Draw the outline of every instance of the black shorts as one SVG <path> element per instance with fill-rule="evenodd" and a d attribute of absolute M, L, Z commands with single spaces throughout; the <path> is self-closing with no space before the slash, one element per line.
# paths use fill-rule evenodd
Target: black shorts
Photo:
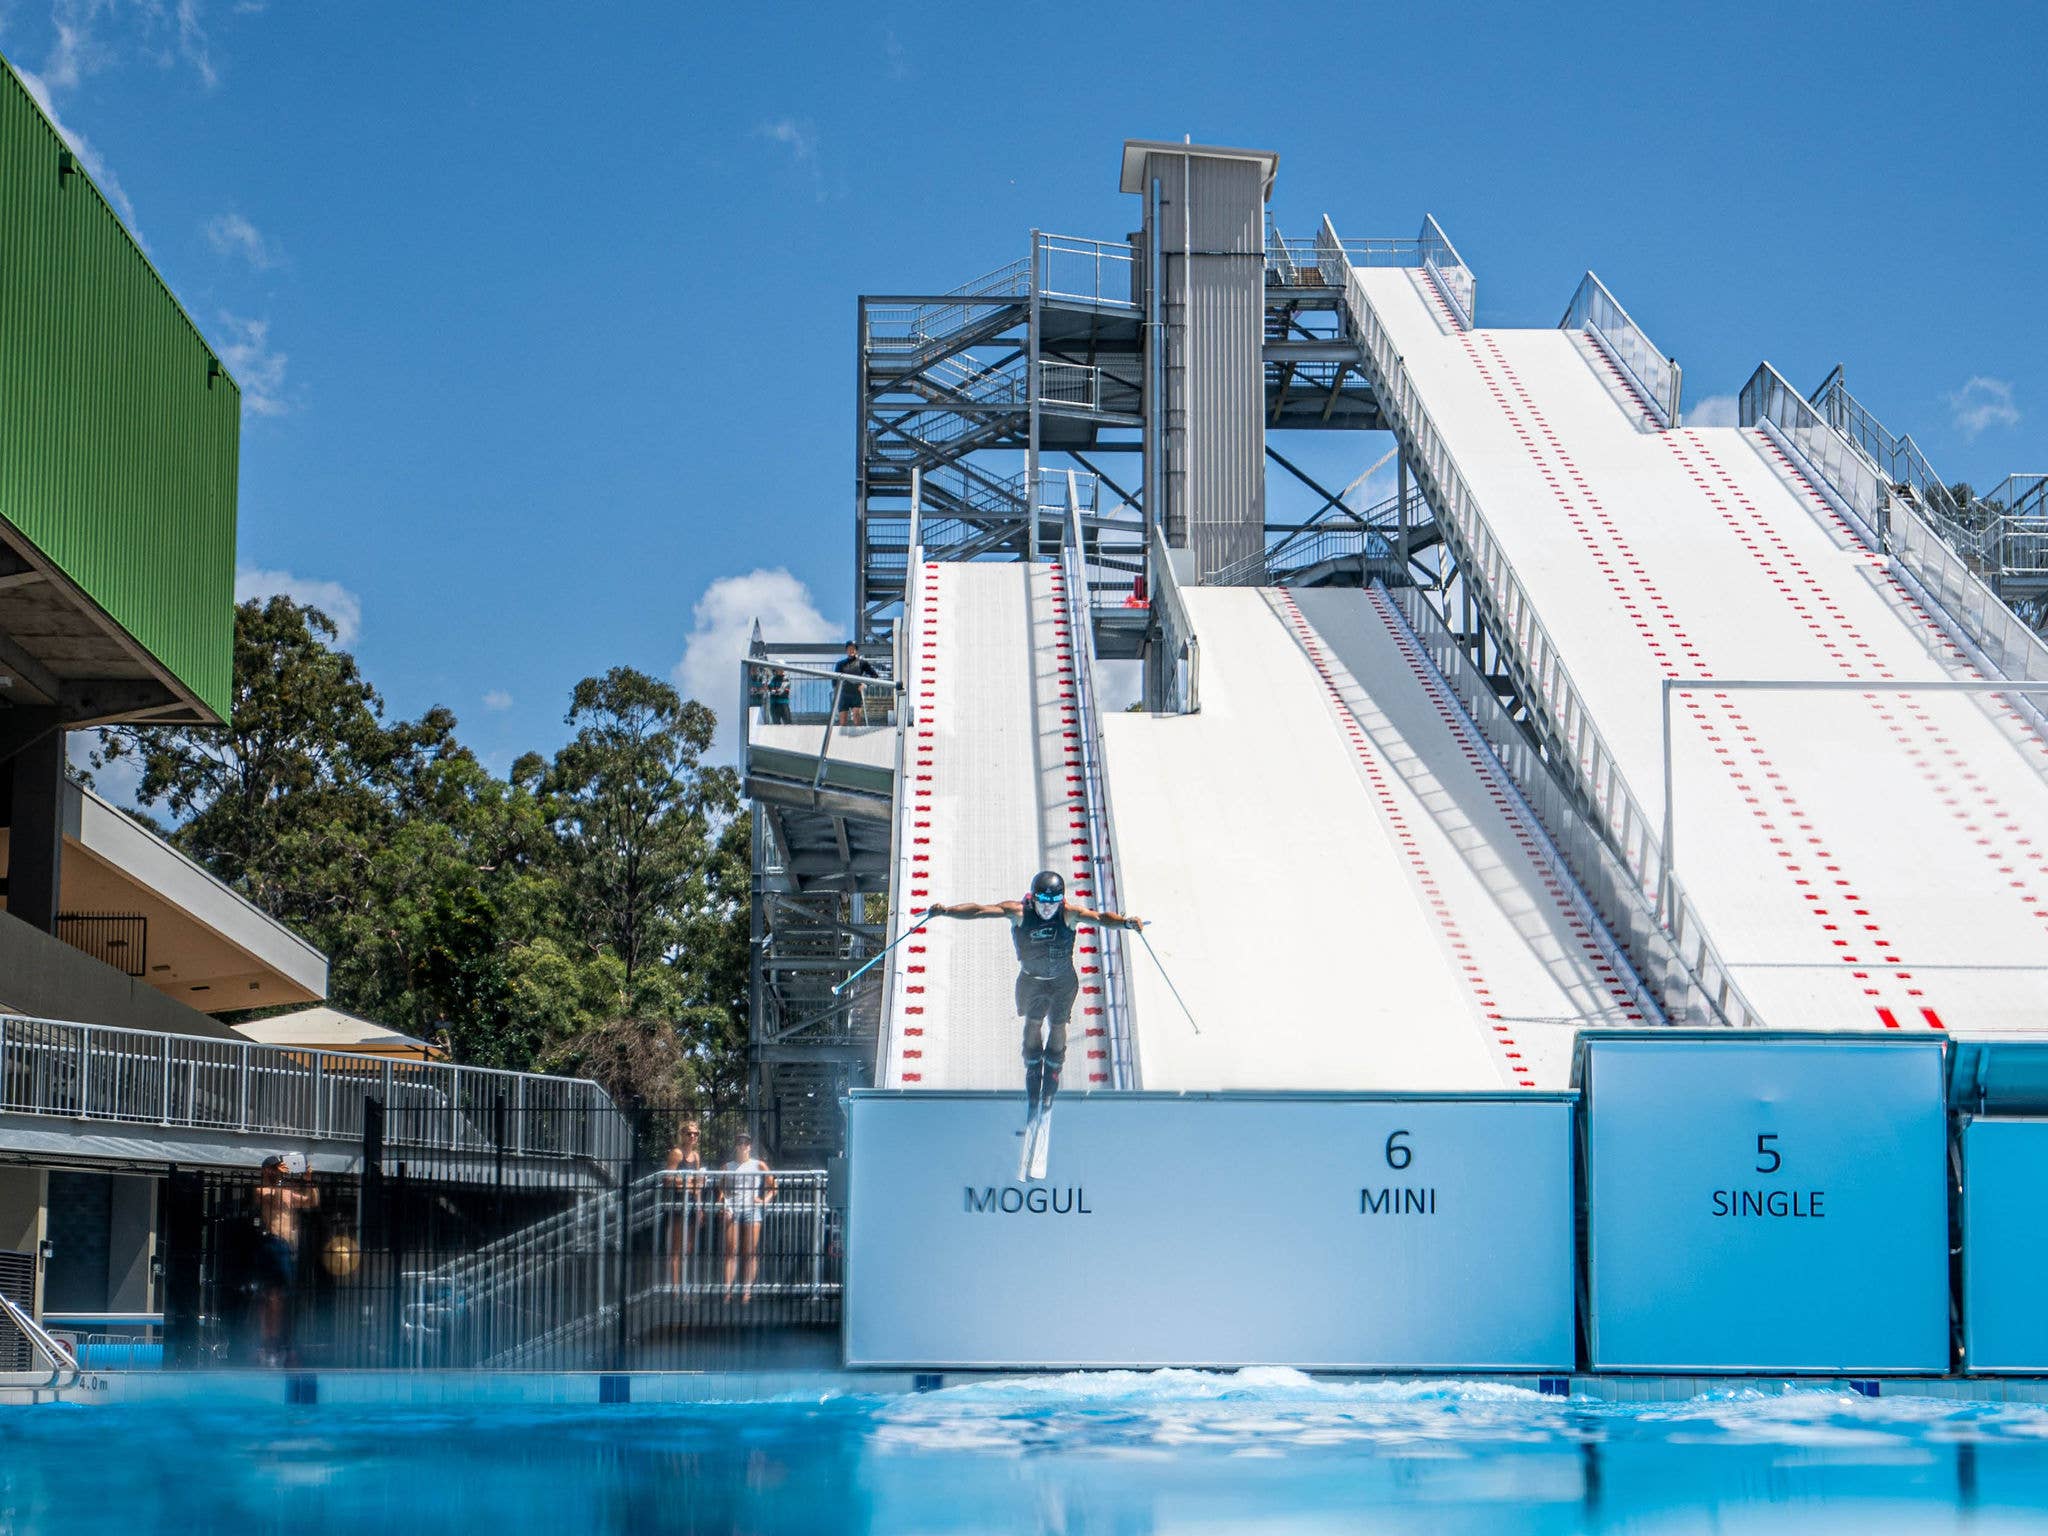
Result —
<path fill-rule="evenodd" d="M 1020 972 L 1015 987 L 1015 1001 L 1018 1015 L 1026 1020 L 1043 1019 L 1054 1025 L 1065 1026 L 1070 1022 L 1072 1008 L 1079 991 L 1078 973 L 1070 969 L 1058 976 L 1046 979 Z"/>

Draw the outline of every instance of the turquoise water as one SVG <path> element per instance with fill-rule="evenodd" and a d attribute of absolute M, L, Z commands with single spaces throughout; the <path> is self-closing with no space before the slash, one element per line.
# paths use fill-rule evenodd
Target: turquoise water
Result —
<path fill-rule="evenodd" d="M 2034 1530 L 2048 1527 L 2048 1409 L 1811 1391 L 1775 1396 L 1730 1392 L 1662 1405 L 1608 1405 L 1488 1386 L 1319 1383 L 1287 1371 L 1042 1377 L 903 1397 L 607 1408 L 59 1407 L 0 1409 L 0 1532 L 486 1532 L 493 1536 L 580 1536 L 587 1532 L 1300 1532 L 1893 1532 Z"/>

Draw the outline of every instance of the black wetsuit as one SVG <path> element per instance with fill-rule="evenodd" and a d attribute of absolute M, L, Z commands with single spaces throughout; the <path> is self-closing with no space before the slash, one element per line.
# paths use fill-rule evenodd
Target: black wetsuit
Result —
<path fill-rule="evenodd" d="M 863 697 L 860 679 L 877 679 L 880 675 L 869 662 L 860 657 L 845 657 L 832 668 L 842 679 L 836 686 L 837 694 L 836 707 L 842 714 L 863 709 Z"/>
<path fill-rule="evenodd" d="M 1064 907 L 1050 918 L 1041 918 L 1027 900 L 1024 910 L 1013 922 L 1012 939 L 1021 968 L 1015 986 L 1016 1007 L 1023 1020 L 1022 1048 L 1030 1107 L 1034 1113 L 1054 1096 L 1065 1057 L 1071 1012 L 1080 987 L 1073 959 L 1077 931 Z"/>

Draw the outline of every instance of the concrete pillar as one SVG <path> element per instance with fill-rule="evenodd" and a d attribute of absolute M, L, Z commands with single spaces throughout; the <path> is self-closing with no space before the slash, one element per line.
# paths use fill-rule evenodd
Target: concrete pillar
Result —
<path fill-rule="evenodd" d="M 47 1235 L 47 1172 L 38 1168 L 0 1167 L 0 1249 L 24 1252 L 36 1256 L 33 1314 L 40 1319 L 43 1307 L 43 1268 L 40 1258 L 41 1245 Z"/>
<path fill-rule="evenodd" d="M 10 782 L 9 842 L 6 877 L 7 913 L 41 932 L 54 934 L 59 907 L 66 735 L 54 710 L 9 710 L 8 735 L 20 742 L 7 762 Z"/>

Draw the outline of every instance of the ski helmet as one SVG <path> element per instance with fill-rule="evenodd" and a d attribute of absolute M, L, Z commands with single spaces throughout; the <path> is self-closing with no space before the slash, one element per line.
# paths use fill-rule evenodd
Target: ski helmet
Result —
<path fill-rule="evenodd" d="M 1039 873 L 1032 880 L 1027 900 L 1029 905 L 1042 910 L 1041 915 L 1050 916 L 1052 911 L 1064 905 L 1065 895 L 1064 879 L 1057 872 L 1046 870 Z"/>

